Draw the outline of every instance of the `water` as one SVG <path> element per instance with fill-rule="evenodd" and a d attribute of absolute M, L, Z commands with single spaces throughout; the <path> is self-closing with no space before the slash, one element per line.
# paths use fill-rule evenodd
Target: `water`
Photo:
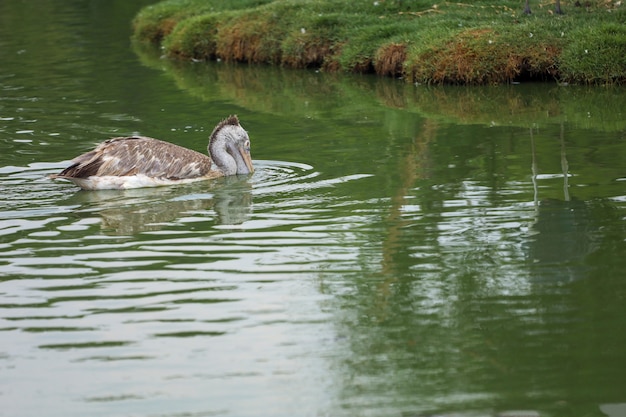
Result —
<path fill-rule="evenodd" d="M 626 190 L 625 93 L 623 89 L 523 85 L 493 88 L 432 88 L 372 77 L 350 77 L 263 67 L 171 63 L 129 42 L 131 18 L 144 2 L 74 0 L 61 2 L 0 2 L 0 416 L 471 416 L 626 416 L 626 337 L 625 226 Z M 67 166 L 68 160 L 108 137 L 137 133 L 157 137 L 202 151 L 214 125 L 229 114 L 238 114 L 252 141 L 255 175 L 186 186 L 123 191 L 87 192 L 45 178 Z"/>

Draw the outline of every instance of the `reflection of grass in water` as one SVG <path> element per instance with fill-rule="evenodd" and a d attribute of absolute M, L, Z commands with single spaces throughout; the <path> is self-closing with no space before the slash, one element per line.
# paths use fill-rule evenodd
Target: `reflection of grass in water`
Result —
<path fill-rule="evenodd" d="M 541 84 L 461 88 L 451 87 L 416 87 L 388 79 L 365 76 L 332 74 L 309 71 L 296 71 L 270 66 L 248 66 L 226 63 L 191 63 L 159 59 L 152 51 L 137 43 L 135 48 L 145 65 L 167 70 L 175 79 L 180 88 L 207 101 L 227 100 L 258 112 L 315 117 L 322 119 L 350 117 L 381 106 L 396 109 L 406 109 L 415 113 L 460 124 L 475 124 L 529 127 L 534 125 L 557 124 L 565 120 L 581 128 L 608 131 L 618 131 L 626 128 L 626 119 L 621 112 L 626 108 L 626 95 L 618 88 L 565 87 Z"/>
<path fill-rule="evenodd" d="M 450 88 L 434 88 L 420 90 L 420 94 L 414 94 L 411 104 L 424 114 L 431 117 L 444 118 L 458 124 L 478 124 L 529 127 L 535 125 L 557 124 L 565 121 L 580 128 L 608 131 L 618 131 L 626 128 L 623 110 L 626 106 L 626 96 L 618 89 L 599 89 L 584 87 L 548 87 L 539 84 L 530 86 L 492 87 L 479 87 L 466 89 Z"/>

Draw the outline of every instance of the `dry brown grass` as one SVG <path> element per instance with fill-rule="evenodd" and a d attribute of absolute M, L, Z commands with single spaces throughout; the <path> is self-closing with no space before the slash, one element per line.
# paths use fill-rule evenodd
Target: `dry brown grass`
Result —
<path fill-rule="evenodd" d="M 282 64 L 289 67 L 296 68 L 322 67 L 327 60 L 333 55 L 333 46 L 331 42 L 318 36 L 310 36 L 306 34 L 299 34 L 287 40 L 283 45 L 283 49 Z"/>
<path fill-rule="evenodd" d="M 272 36 L 272 23 L 262 19 L 254 20 L 242 19 L 237 19 L 230 24 L 223 26 L 218 29 L 216 46 L 216 56 L 226 61 L 235 61 L 253 63 L 279 63 L 281 59 L 278 39 Z"/>
<path fill-rule="evenodd" d="M 457 84 L 494 84 L 510 82 L 519 78 L 545 78 L 554 77 L 556 73 L 556 61 L 560 51 L 559 47 L 538 43 L 522 48 L 501 40 L 498 35 L 489 29 L 471 29 L 457 35 L 451 40 L 438 47 L 425 52 L 415 59 L 408 71 L 417 82 L 424 82 L 438 84 L 446 83 Z"/>
<path fill-rule="evenodd" d="M 403 74 L 403 68 L 407 55 L 407 48 L 405 44 L 397 43 L 391 43 L 381 46 L 378 50 L 375 55 L 374 68 L 377 74 L 388 76 L 398 76 Z"/>

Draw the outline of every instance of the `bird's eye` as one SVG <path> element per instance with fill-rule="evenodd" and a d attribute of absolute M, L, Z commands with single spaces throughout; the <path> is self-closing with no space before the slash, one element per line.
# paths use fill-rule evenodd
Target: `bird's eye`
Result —
<path fill-rule="evenodd" d="M 250 141 L 248 140 L 246 140 L 244 144 L 244 145 L 246 148 L 250 148 Z"/>

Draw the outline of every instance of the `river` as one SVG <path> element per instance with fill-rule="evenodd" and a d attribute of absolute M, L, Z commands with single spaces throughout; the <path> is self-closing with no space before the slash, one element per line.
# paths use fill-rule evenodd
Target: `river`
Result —
<path fill-rule="evenodd" d="M 131 41 L 131 19 L 147 1 L 0 1 L 0 417 L 136 416 L 350 416 L 449 417 L 626 416 L 626 89 L 523 83 L 496 87 L 439 87 L 407 84 L 401 80 L 214 62 L 172 62 Z M 176 187 L 90 192 L 46 177 L 67 167 L 70 159 L 109 137 L 137 134 L 156 137 L 203 152 L 214 125 L 234 113 L 251 135 L 255 174 Z"/>

